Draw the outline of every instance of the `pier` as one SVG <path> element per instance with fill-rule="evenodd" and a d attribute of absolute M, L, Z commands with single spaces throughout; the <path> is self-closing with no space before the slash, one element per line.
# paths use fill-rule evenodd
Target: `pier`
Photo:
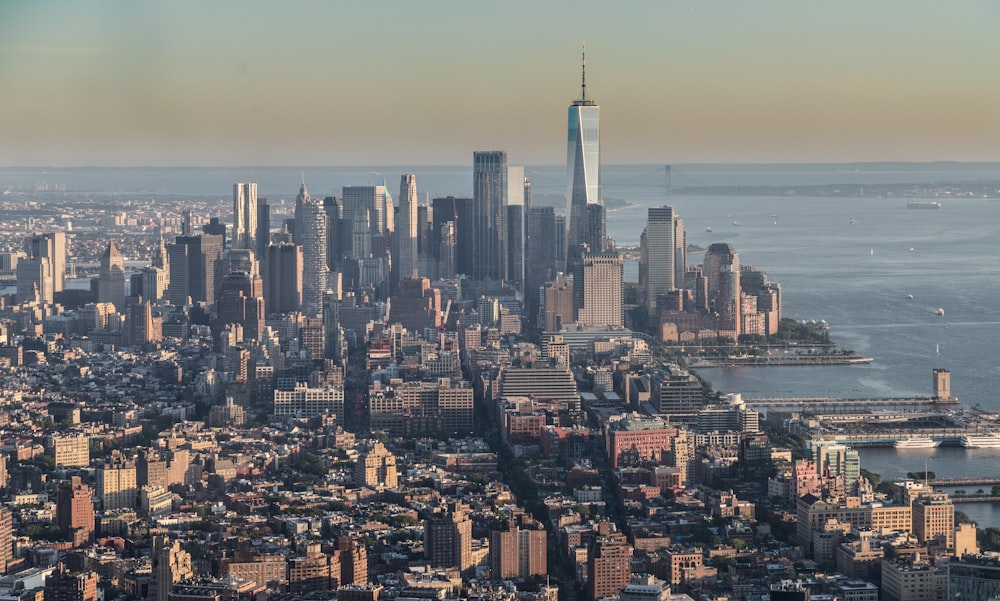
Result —
<path fill-rule="evenodd" d="M 960 406 L 956 401 L 931 397 L 918 397 L 914 398 L 884 398 L 862 399 L 826 398 L 787 398 L 743 399 L 747 406 L 764 413 L 772 412 L 795 413 L 852 413 L 891 410 L 912 412 L 919 411 L 939 411 L 943 409 L 954 409 Z"/>

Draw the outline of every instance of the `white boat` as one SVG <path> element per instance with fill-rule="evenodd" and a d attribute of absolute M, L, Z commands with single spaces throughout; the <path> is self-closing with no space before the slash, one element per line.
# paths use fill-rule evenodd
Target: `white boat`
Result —
<path fill-rule="evenodd" d="M 939 443 L 929 437 L 919 436 L 911 436 L 906 438 L 900 439 L 895 441 L 894 446 L 897 449 L 920 449 L 933 448 L 937 447 Z"/>
<path fill-rule="evenodd" d="M 938 308 L 935 313 L 939 316 L 943 316 L 944 314 L 944 309 L 942 308 Z"/>
<path fill-rule="evenodd" d="M 705 230 L 707 233 L 711 233 L 713 231 L 710 225 L 705 228 Z"/>
<path fill-rule="evenodd" d="M 961 436 L 960 443 L 964 448 L 1000 448 L 1000 433 L 987 433 L 985 434 L 966 434 Z"/>
<path fill-rule="evenodd" d="M 914 298 L 912 294 L 907 294 L 906 297 L 906 299 L 911 300 Z"/>

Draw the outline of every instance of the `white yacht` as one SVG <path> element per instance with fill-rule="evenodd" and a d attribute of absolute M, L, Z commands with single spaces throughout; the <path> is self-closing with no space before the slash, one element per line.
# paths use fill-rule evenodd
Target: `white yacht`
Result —
<path fill-rule="evenodd" d="M 1000 433 L 994 433 L 972 434 L 966 434 L 961 436 L 960 442 L 963 447 L 968 448 L 1000 448 Z"/>
<path fill-rule="evenodd" d="M 894 446 L 897 449 L 920 449 L 933 448 L 937 447 L 939 443 L 929 437 L 921 436 L 910 436 L 895 441 Z"/>

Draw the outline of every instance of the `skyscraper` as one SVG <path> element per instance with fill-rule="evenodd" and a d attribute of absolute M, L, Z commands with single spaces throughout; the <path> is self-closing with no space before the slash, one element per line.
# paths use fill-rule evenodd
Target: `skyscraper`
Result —
<path fill-rule="evenodd" d="M 472 280 L 502 280 L 506 277 L 507 253 L 506 208 L 508 185 L 507 155 L 505 151 L 475 151 L 473 159 L 474 192 L 472 221 L 473 225 L 474 255 L 472 269 Z"/>
<path fill-rule="evenodd" d="M 48 232 L 50 233 L 37 234 L 28 238 L 26 245 L 29 257 L 36 258 L 48 258 L 50 266 L 53 285 L 53 292 L 61 292 L 65 286 L 67 246 L 66 232 Z"/>
<path fill-rule="evenodd" d="M 272 314 L 280 314 L 298 311 L 301 307 L 303 286 L 302 282 L 303 264 L 303 251 L 299 244 L 287 244 L 268 245 L 265 255 L 262 271 L 265 305 L 267 311 Z"/>
<path fill-rule="evenodd" d="M 586 98 L 585 60 L 584 56 L 581 85 L 581 97 L 570 105 L 568 113 L 567 176 L 567 212 L 569 216 L 567 238 L 567 261 L 574 261 L 574 256 L 580 256 L 580 245 L 588 245 L 591 251 L 599 252 L 603 250 L 603 246 L 594 246 L 588 233 L 595 228 L 588 224 L 588 205 L 603 205 L 600 188 L 599 119 L 600 108 L 595 101 Z"/>
<path fill-rule="evenodd" d="M 391 197 L 383 184 L 374 186 L 343 186 L 342 191 L 343 217 L 348 227 L 352 227 L 358 217 L 363 217 L 369 222 L 369 237 L 384 233 L 392 228 L 388 225 L 387 220 L 392 213 L 391 206 Z M 350 253 L 351 258 L 360 259 L 367 258 L 367 254 L 361 254 L 355 243 Z M 368 252 L 371 252 L 371 240 L 367 240 Z"/>
<path fill-rule="evenodd" d="M 97 301 L 103 303 L 112 303 L 120 314 L 125 312 L 125 287 L 124 264 L 123 259 L 112 241 L 100 258 L 100 263 L 97 293 Z"/>
<path fill-rule="evenodd" d="M 526 220 L 525 189 L 526 180 L 523 166 L 509 166 L 508 171 L 508 190 L 506 206 L 506 228 L 505 235 L 507 250 L 507 271 L 505 279 L 518 283 L 518 288 L 523 290 L 523 284 L 525 277 L 525 224 Z"/>
<path fill-rule="evenodd" d="M 586 253 L 580 258 L 581 262 L 574 277 L 574 294 L 577 305 L 577 322 L 583 325 L 606 327 L 623 327 L 623 258 L 617 251 L 606 253 Z"/>
<path fill-rule="evenodd" d="M 418 212 L 417 208 L 418 202 L 415 174 L 405 174 L 401 176 L 400 193 L 400 208 L 398 229 L 396 233 L 399 251 L 394 260 L 398 265 L 398 282 L 405 278 L 418 277 Z"/>
<path fill-rule="evenodd" d="M 197 236 L 177 236 L 173 244 L 167 246 L 170 268 L 169 291 L 168 297 L 172 305 L 183 306 L 189 298 L 193 303 L 204 302 L 210 305 L 215 303 L 215 282 L 216 262 L 223 258 L 223 241 L 220 236 L 204 234 Z"/>
<path fill-rule="evenodd" d="M 303 246 L 303 285 L 302 312 L 310 316 L 320 315 L 322 309 L 323 294 L 327 291 L 329 270 L 327 262 L 327 221 L 325 212 L 321 201 L 311 199 L 303 182 L 296 200 L 297 209 L 301 208 L 298 218 L 296 238 Z"/>
<path fill-rule="evenodd" d="M 640 264 L 640 288 L 645 297 L 645 303 L 650 317 L 656 317 L 658 297 L 677 288 L 675 265 L 675 213 L 671 206 L 649 207 L 646 229 L 645 227 Z"/>
<path fill-rule="evenodd" d="M 233 188 L 233 220 L 232 247 L 256 250 L 257 246 L 258 226 L 258 212 L 257 183 L 234 183 Z"/>

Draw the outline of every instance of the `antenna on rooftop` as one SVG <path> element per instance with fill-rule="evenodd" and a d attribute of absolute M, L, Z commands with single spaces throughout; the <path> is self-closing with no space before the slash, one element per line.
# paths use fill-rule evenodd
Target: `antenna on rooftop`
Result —
<path fill-rule="evenodd" d="M 582 65 L 581 88 L 581 100 L 584 101 L 586 100 L 586 71 L 585 48 L 585 42 L 582 46 Z"/>

